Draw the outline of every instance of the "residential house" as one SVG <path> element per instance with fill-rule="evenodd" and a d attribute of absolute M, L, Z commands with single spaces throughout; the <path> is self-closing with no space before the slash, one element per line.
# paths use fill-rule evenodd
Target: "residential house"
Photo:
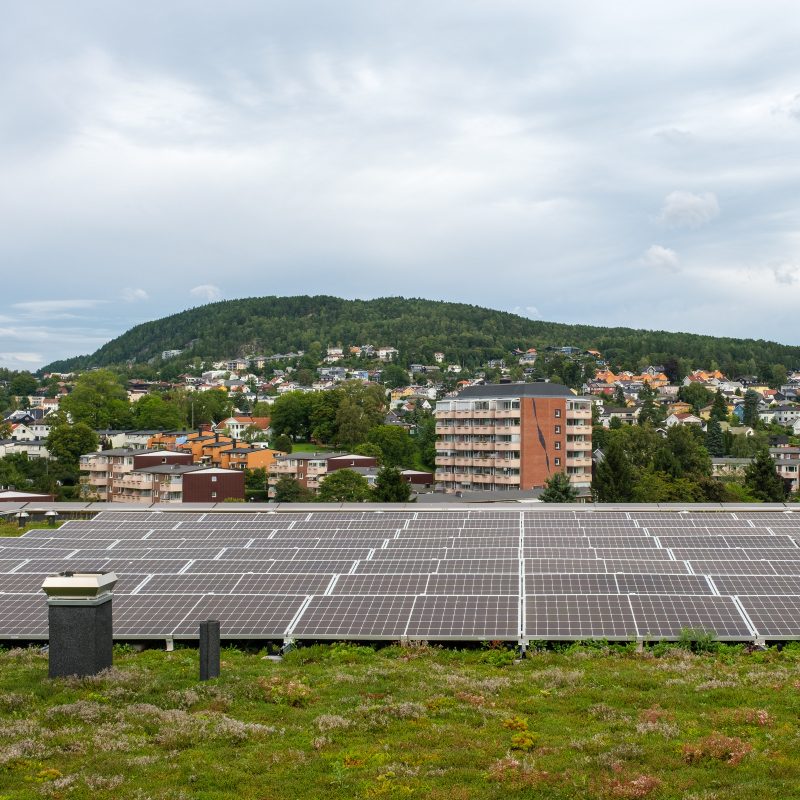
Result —
<path fill-rule="evenodd" d="M 702 427 L 703 425 L 703 419 L 692 413 L 687 412 L 683 413 L 673 413 L 666 417 L 664 424 L 667 429 L 676 425 L 696 425 Z"/>
<path fill-rule="evenodd" d="M 379 347 L 376 352 L 379 360 L 388 362 L 393 360 L 399 355 L 399 351 L 393 347 Z"/>

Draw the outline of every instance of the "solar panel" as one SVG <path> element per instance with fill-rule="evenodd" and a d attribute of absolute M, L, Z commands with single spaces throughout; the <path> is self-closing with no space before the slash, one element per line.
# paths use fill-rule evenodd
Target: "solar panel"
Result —
<path fill-rule="evenodd" d="M 491 597 L 520 607 L 521 567 L 524 571 L 523 591 L 539 605 L 527 608 L 528 622 L 559 597 L 569 599 L 551 623 L 559 638 L 582 638 L 581 625 L 593 619 L 592 612 L 580 604 L 588 598 L 599 606 L 598 634 L 625 638 L 636 598 L 658 598 L 659 631 L 675 631 L 675 614 L 693 604 L 700 625 L 709 619 L 728 632 L 728 638 L 753 638 L 741 632 L 740 621 L 712 615 L 721 608 L 730 611 L 731 596 L 788 599 L 800 589 L 800 514 L 776 513 L 737 515 L 724 512 L 516 511 L 465 509 L 456 511 L 267 513 L 244 511 L 209 513 L 108 511 L 90 521 L 70 521 L 58 528 L 40 530 L 0 542 L 0 597 L 44 603 L 40 588 L 44 575 L 66 570 L 114 569 L 118 576 L 115 611 L 134 634 L 115 632 L 116 636 L 195 636 L 195 615 L 184 606 L 193 598 L 221 605 L 198 605 L 197 614 L 221 610 L 234 625 L 238 607 L 240 628 L 225 628 L 233 637 L 303 635 L 277 632 L 293 620 L 259 610 L 285 599 L 287 614 L 309 601 L 311 609 L 322 596 L 358 601 L 371 598 L 406 598 L 405 625 L 395 624 L 397 636 L 445 637 L 448 623 L 453 638 L 481 638 L 476 631 L 491 615 L 471 611 Z M 438 608 L 444 616 L 424 622 L 433 633 L 406 633 L 412 612 Z M 472 598 L 463 621 L 449 615 L 463 598 Z M 619 620 L 607 619 L 604 612 L 623 599 Z M 173 611 L 167 608 L 167 597 L 179 602 Z M 363 632 L 357 637 L 393 636 Z M 482 607 L 499 613 L 501 605 Z"/>
<path fill-rule="evenodd" d="M 786 576 L 711 576 L 714 583 L 720 594 L 735 595 L 800 595 L 800 577 Z"/>
<path fill-rule="evenodd" d="M 728 597 L 702 597 L 683 595 L 630 595 L 629 599 L 640 635 L 646 638 L 679 637 L 688 630 L 712 632 L 719 639 L 739 639 L 751 637 L 752 633 L 732 599 Z"/>
<path fill-rule="evenodd" d="M 627 595 L 569 595 L 526 595 L 525 635 L 533 639 L 588 639 L 592 638 L 631 639 L 637 636 L 637 628 Z"/>
<path fill-rule="evenodd" d="M 386 639 L 395 640 L 404 635 L 414 603 L 414 596 L 400 595 L 360 595 L 356 596 L 314 596 L 290 632 L 297 637 L 312 638 Z"/>
<path fill-rule="evenodd" d="M 619 592 L 616 580 L 613 575 L 601 574 L 542 574 L 526 576 L 525 587 L 527 593 L 538 595 L 581 594 L 579 595 L 615 594 Z"/>
<path fill-rule="evenodd" d="M 177 637 L 189 637 L 194 638 L 199 636 L 199 622 L 209 619 L 214 619 L 220 622 L 221 637 L 274 638 L 282 638 L 286 635 L 289 625 L 305 602 L 305 597 L 294 597 L 262 595 L 222 595 L 210 596 L 206 595 L 200 600 L 174 629 L 173 634 Z"/>
<path fill-rule="evenodd" d="M 120 595 L 113 600 L 113 632 L 116 637 L 143 638 L 163 638 L 173 632 L 203 596 L 198 594 L 186 595 L 162 594 L 140 594 L 138 595 Z"/>
<path fill-rule="evenodd" d="M 335 595 L 359 595 L 364 594 L 373 595 L 413 595 L 425 593 L 429 579 L 428 575 L 409 574 L 391 575 L 369 574 L 365 575 L 343 575 L 338 577 L 331 593 Z"/>
<path fill-rule="evenodd" d="M 633 574 L 618 573 L 616 577 L 620 593 L 643 594 L 675 594 L 708 595 L 714 594 L 704 576 L 681 575 Z"/>
<path fill-rule="evenodd" d="M 32 639 L 47 638 L 48 628 L 48 615 L 46 599 L 42 592 L 34 595 L 16 594 L 0 594 L 0 637 L 12 639 Z"/>
<path fill-rule="evenodd" d="M 416 598 L 406 632 L 406 636 L 436 639 L 480 639 L 499 640 L 516 639 L 520 636 L 519 613 L 519 602 L 517 597 L 476 595 L 462 596 L 421 596 Z"/>
<path fill-rule="evenodd" d="M 770 638 L 795 638 L 800 637 L 800 598 L 783 596 L 768 597 L 742 596 L 739 601 L 760 636 Z"/>
<path fill-rule="evenodd" d="M 519 595 L 519 575 L 457 574 L 434 574 L 429 577 L 425 594 L 432 595 L 513 595 L 516 599 Z"/>

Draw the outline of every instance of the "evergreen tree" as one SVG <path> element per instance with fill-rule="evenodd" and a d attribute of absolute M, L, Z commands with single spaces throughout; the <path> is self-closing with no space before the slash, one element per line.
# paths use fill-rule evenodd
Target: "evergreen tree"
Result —
<path fill-rule="evenodd" d="M 728 417 L 727 403 L 722 393 L 718 391 L 714 398 L 711 411 L 710 418 L 719 422 L 726 421 Z"/>
<path fill-rule="evenodd" d="M 767 448 L 762 448 L 756 455 L 752 463 L 745 468 L 744 486 L 761 502 L 783 502 L 787 496 L 786 486 L 784 482 L 776 472 L 775 463 Z"/>
<path fill-rule="evenodd" d="M 720 457 L 724 455 L 725 448 L 722 431 L 719 421 L 712 416 L 708 424 L 705 439 L 705 446 L 709 454 L 713 457 Z"/>
<path fill-rule="evenodd" d="M 578 492 L 570 481 L 568 475 L 562 472 L 555 472 L 545 483 L 545 488 L 540 497 L 541 502 L 558 503 L 568 503 L 575 502 L 578 497 Z"/>
<path fill-rule="evenodd" d="M 744 396 L 744 404 L 743 423 L 748 426 L 755 427 L 759 420 L 758 413 L 758 408 L 760 400 L 760 395 L 752 389 L 748 389 Z"/>
<path fill-rule="evenodd" d="M 639 398 L 643 403 L 640 412 L 638 420 L 639 425 L 644 425 L 649 423 L 656 426 L 664 421 L 665 415 L 663 408 L 657 401 L 657 393 L 650 387 L 649 383 L 645 383 L 644 387 L 639 394 Z"/>
<path fill-rule="evenodd" d="M 614 395 L 614 402 L 617 407 L 625 407 L 627 404 L 624 392 L 621 386 L 617 386 Z"/>
<path fill-rule="evenodd" d="M 592 487 L 597 502 L 630 502 L 632 498 L 632 493 L 635 476 L 627 455 L 620 439 L 616 436 L 611 438 L 596 469 Z"/>
<path fill-rule="evenodd" d="M 373 490 L 373 499 L 377 502 L 409 502 L 412 492 L 409 482 L 405 480 L 398 469 L 390 467 L 385 467 L 379 471 Z"/>

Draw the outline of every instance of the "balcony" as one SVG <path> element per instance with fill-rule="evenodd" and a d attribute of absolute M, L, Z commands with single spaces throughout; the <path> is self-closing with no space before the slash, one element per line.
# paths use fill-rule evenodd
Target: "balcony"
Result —
<path fill-rule="evenodd" d="M 496 442 L 491 446 L 498 451 L 520 451 L 520 442 Z"/>
<path fill-rule="evenodd" d="M 471 476 L 474 483 L 483 484 L 494 484 L 495 480 L 495 476 L 490 474 L 475 474 Z"/>
<path fill-rule="evenodd" d="M 435 464 L 438 466 L 453 466 L 457 460 L 451 457 L 438 456 L 437 455 L 435 459 Z"/>
<path fill-rule="evenodd" d="M 495 418 L 498 419 L 519 418 L 521 413 L 519 407 L 514 409 L 498 409 L 495 413 Z"/>
<path fill-rule="evenodd" d="M 517 425 L 511 425 L 509 426 L 497 426 L 496 431 L 497 434 L 506 435 L 521 435 L 521 426 Z"/>
<path fill-rule="evenodd" d="M 520 480 L 520 475 L 507 476 L 496 474 L 493 478 L 495 484 L 499 485 L 510 486 L 519 486 Z"/>
<path fill-rule="evenodd" d="M 108 479 L 103 472 L 103 475 L 96 474 L 92 474 L 88 476 L 81 476 L 80 483 L 83 485 L 99 486 L 106 487 L 108 484 Z"/>
<path fill-rule="evenodd" d="M 470 457 L 456 457 L 453 461 L 456 466 L 471 466 L 474 460 Z"/>
<path fill-rule="evenodd" d="M 495 418 L 497 412 L 491 408 L 487 410 L 476 410 L 472 412 L 472 416 L 475 418 L 491 419 Z"/>
<path fill-rule="evenodd" d="M 585 456 L 573 458 L 568 455 L 566 459 L 566 467 L 581 467 L 591 469 L 592 464 L 592 460 L 590 456 Z"/>
<path fill-rule="evenodd" d="M 126 489 L 127 488 L 140 490 L 145 489 L 149 490 L 152 486 L 152 479 L 149 477 L 140 477 L 126 476 L 114 481 L 114 487 Z"/>
<path fill-rule="evenodd" d="M 570 435 L 583 435 L 590 436 L 592 432 L 592 428 L 591 425 L 581 425 L 568 425 L 566 428 L 567 433 Z"/>
<path fill-rule="evenodd" d="M 474 428 L 469 425 L 456 425 L 451 428 L 449 432 L 456 434 L 460 434 L 464 435 L 467 434 L 471 434 L 474 432 Z"/>

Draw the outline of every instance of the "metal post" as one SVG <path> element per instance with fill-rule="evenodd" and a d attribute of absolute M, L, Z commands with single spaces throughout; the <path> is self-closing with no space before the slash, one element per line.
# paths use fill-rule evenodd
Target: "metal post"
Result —
<path fill-rule="evenodd" d="M 208 620 L 200 623 L 199 628 L 199 648 L 200 670 L 200 680 L 203 681 L 218 677 L 220 673 L 220 621 Z"/>

